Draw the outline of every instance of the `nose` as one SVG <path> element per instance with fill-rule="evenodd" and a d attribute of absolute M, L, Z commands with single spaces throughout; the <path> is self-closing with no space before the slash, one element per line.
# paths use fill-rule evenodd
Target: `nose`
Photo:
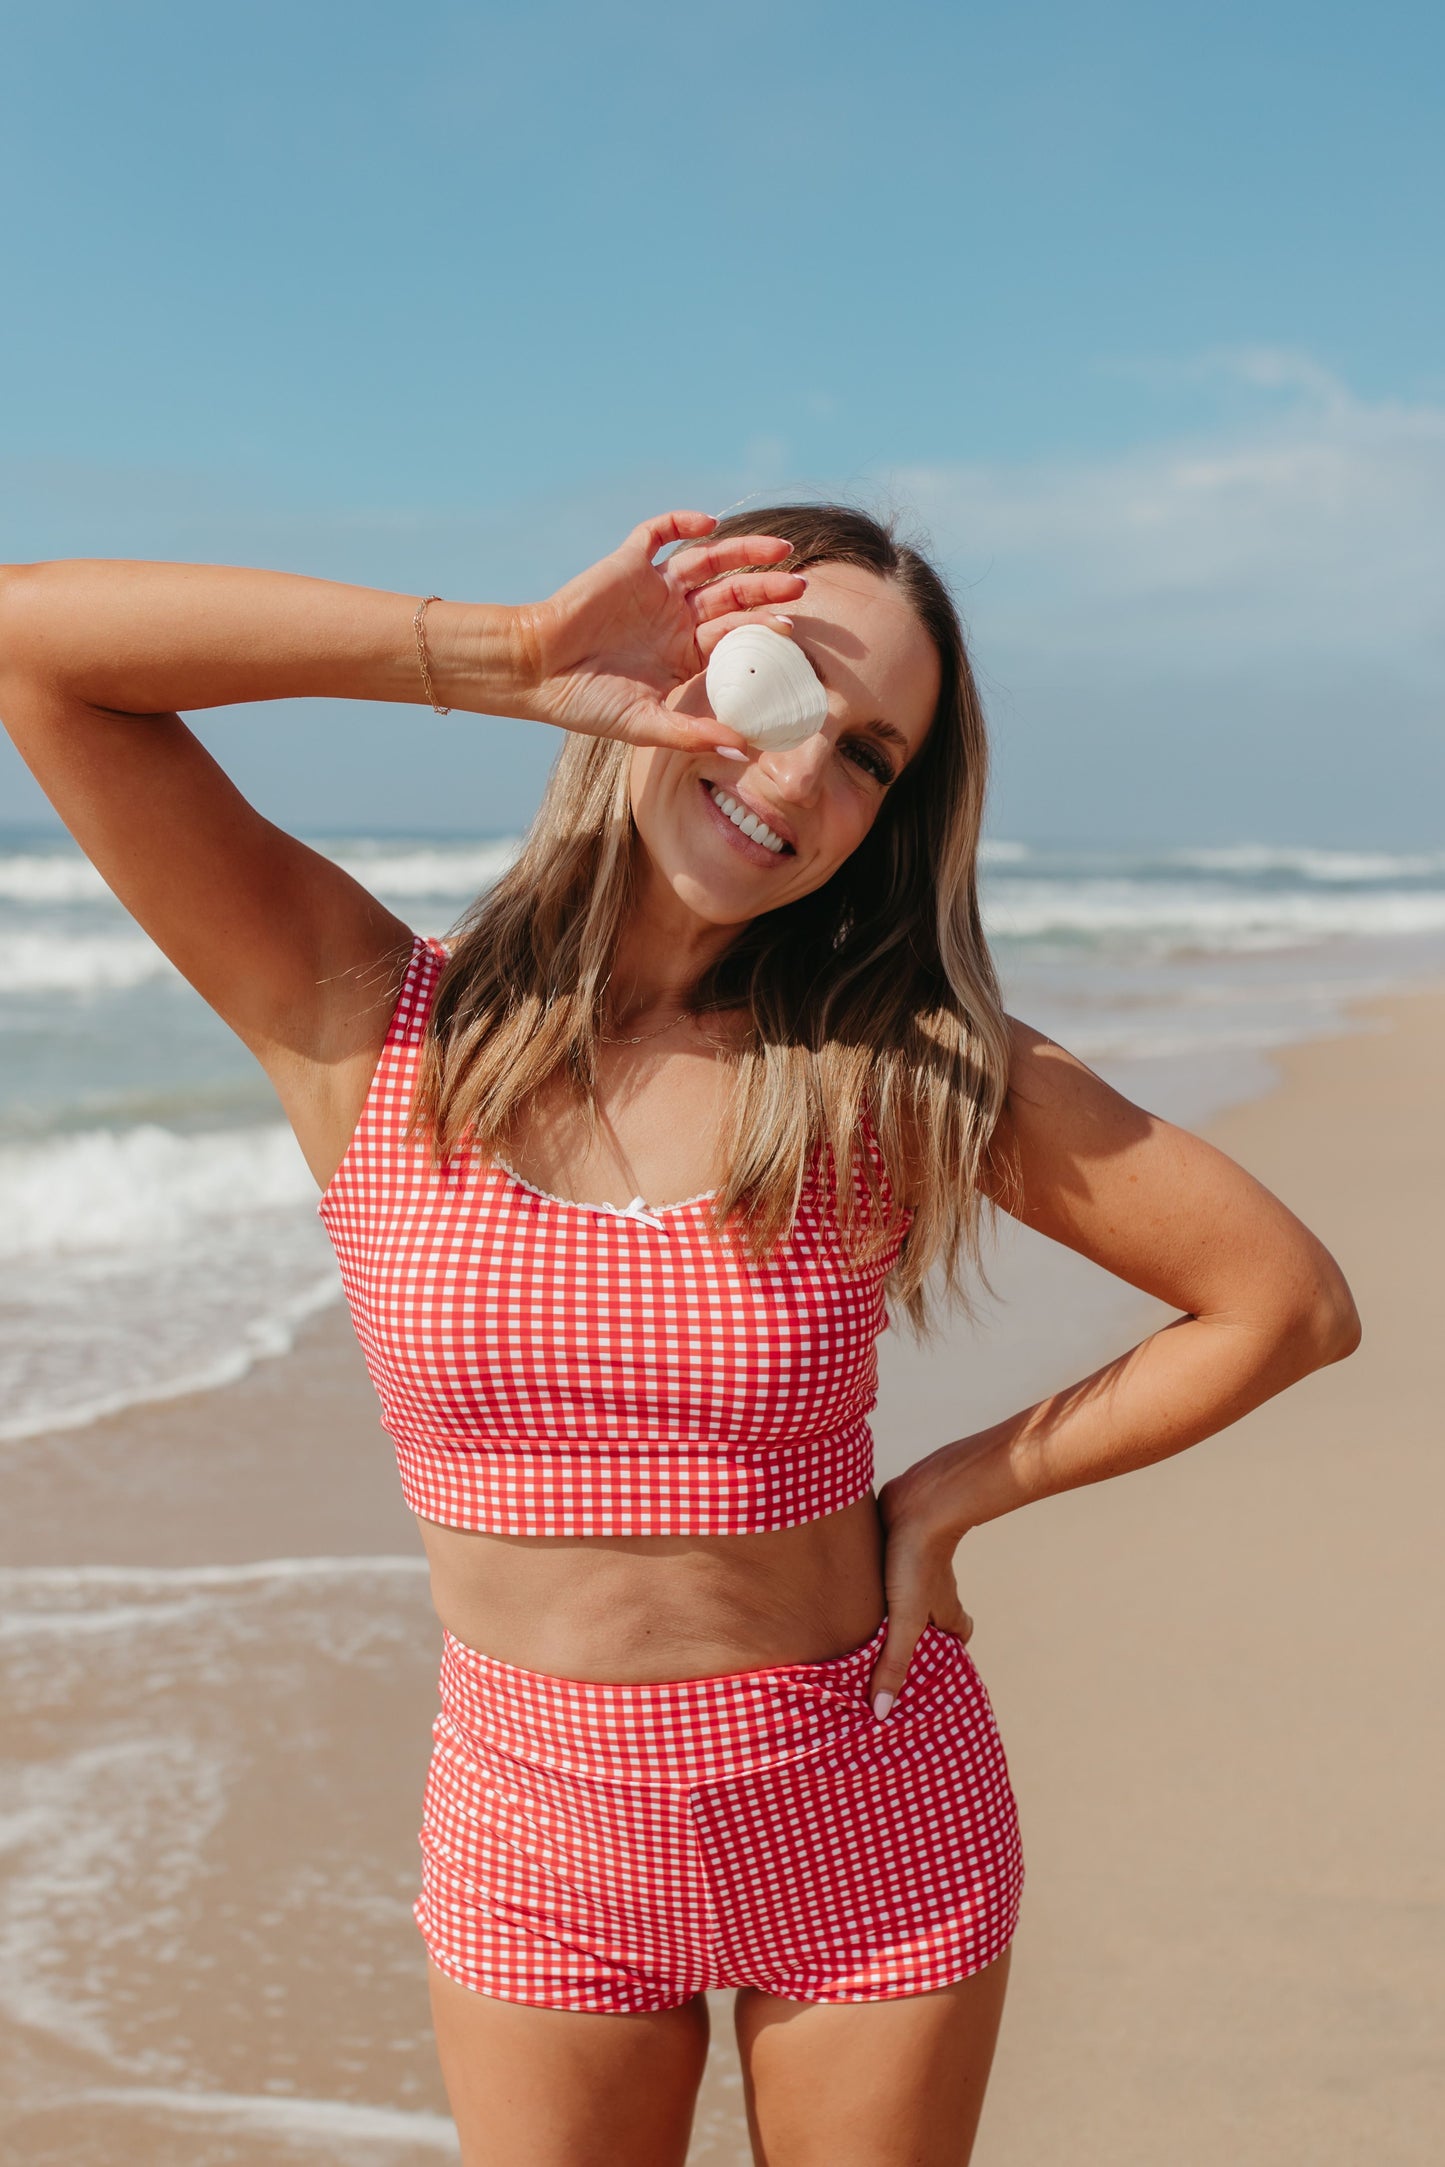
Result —
<path fill-rule="evenodd" d="M 759 751 L 756 763 L 777 793 L 779 799 L 807 805 L 815 799 L 821 786 L 833 748 L 833 729 L 826 723 L 823 729 L 794 746 Z"/>

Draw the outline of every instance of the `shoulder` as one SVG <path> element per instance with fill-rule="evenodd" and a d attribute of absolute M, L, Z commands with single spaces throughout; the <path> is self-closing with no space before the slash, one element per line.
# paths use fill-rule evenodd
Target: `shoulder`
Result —
<path fill-rule="evenodd" d="M 1004 1016 L 1011 1048 L 1005 1097 L 989 1141 L 985 1187 L 994 1202 L 1021 1219 L 1035 1216 L 1042 1197 L 1051 1195 L 1086 1158 L 1114 1151 L 1128 1138 L 1139 1136 L 1151 1117 L 1047 1032 L 1017 1016 Z"/>
<path fill-rule="evenodd" d="M 1003 1134 L 1038 1143 L 1046 1136 L 1063 1134 L 1073 1146 L 1093 1138 L 1103 1145 L 1141 1111 L 1077 1055 L 1036 1027 L 1010 1014 L 1006 1019 L 1009 1035 L 1008 1088 L 998 1127 Z"/>
<path fill-rule="evenodd" d="M 995 1202 L 1025 1223 L 1078 1247 L 1076 1232 L 1102 1214 L 1133 1212 L 1145 1190 L 1163 1199 L 1174 1180 L 1198 1181 L 1207 1166 L 1228 1164 L 1214 1148 L 1128 1098 L 1077 1055 L 1036 1027 L 1010 1015 L 1010 1070 L 1006 1099 L 990 1143 L 987 1188 Z"/>
<path fill-rule="evenodd" d="M 1092 1126 L 1118 1122 L 1121 1111 L 1138 1112 L 1081 1060 L 1039 1028 L 1006 1013 L 1008 1065 L 1004 1100 L 985 1149 L 982 1173 L 983 1191 L 1002 1207 L 1012 1209 L 1017 1201 L 1017 1164 L 1025 1149 L 1036 1165 L 1040 1148 L 1047 1139 L 1077 1141 Z M 910 1200 L 924 1187 L 934 1159 L 930 1144 L 913 1106 L 903 1104 L 897 1118 L 897 1185 Z"/>

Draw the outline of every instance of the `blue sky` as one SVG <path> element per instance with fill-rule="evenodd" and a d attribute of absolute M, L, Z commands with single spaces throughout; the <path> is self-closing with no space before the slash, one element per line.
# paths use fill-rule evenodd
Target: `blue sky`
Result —
<path fill-rule="evenodd" d="M 232 9 L 47 0 L 45 9 L 4 5 L 4 337 L 0 344 L 0 559 L 89 554 L 271 564 L 388 588 L 514 600 L 548 591 L 655 508 L 829 492 L 900 513 L 933 544 L 967 617 L 996 733 L 992 833 L 1050 839 L 1430 843 L 1444 802 L 1445 295 L 1439 273 L 1441 13 L 1423 6 L 821 6 L 727 9 L 258 4 Z M 536 725 L 301 702 L 197 717 L 194 725 L 262 810 L 293 827 L 514 828 L 530 815 L 558 741 Z M 53 819 L 8 742 L 0 746 L 0 817 Z"/>

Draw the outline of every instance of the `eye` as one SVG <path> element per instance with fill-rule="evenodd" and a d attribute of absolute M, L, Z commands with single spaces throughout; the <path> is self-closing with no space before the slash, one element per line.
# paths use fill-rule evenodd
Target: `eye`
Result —
<path fill-rule="evenodd" d="M 843 748 L 852 757 L 860 757 L 860 763 L 881 784 L 886 785 L 893 780 L 894 770 L 886 755 L 869 739 L 849 739 Z"/>

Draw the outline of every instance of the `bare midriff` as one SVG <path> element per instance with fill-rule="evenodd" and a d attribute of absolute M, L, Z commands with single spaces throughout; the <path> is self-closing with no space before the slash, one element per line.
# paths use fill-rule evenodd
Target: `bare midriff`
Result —
<path fill-rule="evenodd" d="M 580 1680 L 625 1683 L 661 1682 L 840 1656 L 869 1638 L 884 1616 L 882 1525 L 872 1491 L 839 1512 L 783 1530 L 719 1536 L 507 1536 L 467 1531 L 419 1518 L 437 1615 L 453 1638 L 483 1654 L 528 1670 Z"/>

